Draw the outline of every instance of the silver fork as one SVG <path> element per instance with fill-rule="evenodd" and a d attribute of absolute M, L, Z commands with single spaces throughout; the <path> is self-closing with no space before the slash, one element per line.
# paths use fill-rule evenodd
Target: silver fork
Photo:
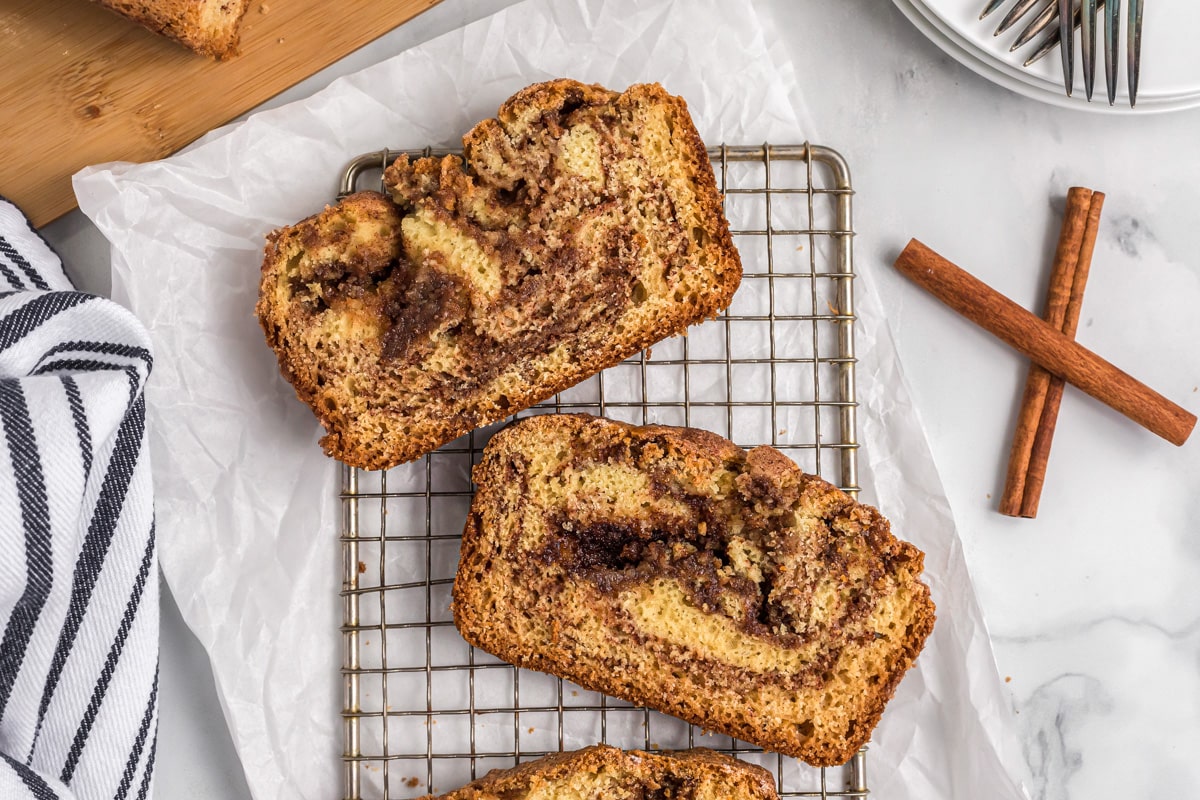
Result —
<path fill-rule="evenodd" d="M 1118 68 L 1118 44 L 1120 28 L 1120 0 L 1017 0 L 994 31 L 999 36 L 1038 9 L 1028 24 L 1019 34 L 1009 50 L 1014 51 L 1024 46 L 1044 32 L 1047 34 L 1023 64 L 1027 67 L 1042 58 L 1064 41 L 1073 42 L 1074 29 L 1080 29 L 1085 91 L 1088 101 L 1092 99 L 1095 68 L 1096 17 L 1100 7 L 1105 10 L 1104 58 L 1107 93 L 1110 105 L 1115 104 Z M 1139 78 L 1142 19 L 1142 0 L 1128 0 L 1127 55 L 1127 75 L 1131 108 L 1135 105 Z M 1065 90 L 1069 97 L 1073 92 L 1074 47 L 1060 47 Z M 1003 6 L 1006 0 L 989 0 L 980 16 L 982 20 Z"/>

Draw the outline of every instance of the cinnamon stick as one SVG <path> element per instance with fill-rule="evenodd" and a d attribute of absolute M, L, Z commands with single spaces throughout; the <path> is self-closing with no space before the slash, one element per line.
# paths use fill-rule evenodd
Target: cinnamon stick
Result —
<path fill-rule="evenodd" d="M 1175 445 L 1182 445 L 1195 426 L 1196 417 L 1050 326 L 1042 320 L 914 239 L 894 262 L 897 269 L 953 309 L 1058 376 Z"/>
<path fill-rule="evenodd" d="M 1026 477 L 1020 515 L 1026 518 L 1036 517 L 1065 383 L 1061 377 L 1052 376 L 1049 382 L 1040 420 L 1033 446 Z M 1082 301 L 1097 237 L 1100 217 L 1105 196 L 1102 192 L 1094 192 L 1092 196 L 1065 314 L 1061 330 L 1069 339 L 1075 337 L 1081 313 Z"/>
<path fill-rule="evenodd" d="M 1030 363 L 1010 453 L 1004 488 L 999 506 L 1000 513 L 1010 516 L 1021 515 L 1028 474 L 1033 460 L 1034 447 L 1043 419 L 1052 376 L 1041 365 Z M 1068 191 L 1067 203 L 1052 267 L 1046 307 L 1042 318 L 1055 329 L 1062 330 L 1074 281 L 1093 193 L 1085 188 L 1073 187 Z M 1053 426 L 1055 414 L 1048 421 Z"/>

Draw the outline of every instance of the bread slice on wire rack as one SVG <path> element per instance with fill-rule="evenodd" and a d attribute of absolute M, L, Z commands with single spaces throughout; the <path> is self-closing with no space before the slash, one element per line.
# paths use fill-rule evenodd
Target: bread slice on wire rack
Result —
<path fill-rule="evenodd" d="M 414 459 L 457 437 L 536 403 L 728 307 L 741 278 L 741 266 L 721 205 L 713 170 L 684 102 L 656 85 L 636 85 L 621 93 L 565 79 L 527 87 L 504 103 L 496 118 L 483 121 L 464 137 L 462 157 L 399 159 L 384 174 L 391 198 L 367 191 L 268 237 L 257 314 L 286 377 L 328 430 L 321 444 L 330 455 L 356 467 L 383 468 Z"/>
<path fill-rule="evenodd" d="M 816 476 L 805 474 L 789 458 L 769 446 L 746 451 L 707 431 L 657 426 L 637 427 L 585 415 L 539 415 L 512 424 L 491 439 L 472 475 L 478 487 L 467 519 L 453 594 L 454 621 L 467 642 L 515 665 L 546 672 L 822 767 L 846 763 L 868 739 L 904 673 L 914 662 L 934 624 L 934 606 L 921 579 L 923 553 L 893 536 L 886 518 Z"/>
<path fill-rule="evenodd" d="M 577 751 L 555 754 L 527 762 L 508 770 L 496 770 L 464 787 L 435 798 L 431 794 L 422 800 L 587 800 L 777 800 L 773 776 L 765 769 L 710 750 L 701 749 L 673 752 L 624 751 L 607 745 L 597 745 Z"/>

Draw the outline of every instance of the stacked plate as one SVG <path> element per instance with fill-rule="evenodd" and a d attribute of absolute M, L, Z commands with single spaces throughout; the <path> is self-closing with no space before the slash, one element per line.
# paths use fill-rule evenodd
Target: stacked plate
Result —
<path fill-rule="evenodd" d="M 1115 106 L 1107 103 L 1102 52 L 1103 22 L 1098 19 L 1096 80 L 1092 102 L 1085 98 L 1078 31 L 1075 37 L 1075 87 L 1070 98 L 1063 89 L 1061 57 L 1057 49 L 1026 69 L 1022 64 L 1041 42 L 1041 37 L 1013 53 L 1009 48 L 1027 23 L 1023 20 L 1001 36 L 992 35 L 1011 2 L 981 22 L 978 17 L 987 0 L 893 0 L 896 6 L 943 51 L 983 77 L 1030 98 L 1060 106 L 1105 113 L 1154 113 L 1200 107 L 1200 57 L 1189 36 L 1200 32 L 1200 3 L 1195 0 L 1154 0 L 1144 12 L 1141 69 L 1136 108 L 1130 109 L 1126 83 L 1126 4 L 1122 2 L 1118 93 Z"/>

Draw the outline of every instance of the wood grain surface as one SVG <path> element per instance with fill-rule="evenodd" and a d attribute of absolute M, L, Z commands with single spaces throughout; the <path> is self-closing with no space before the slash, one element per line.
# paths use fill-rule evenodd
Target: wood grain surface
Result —
<path fill-rule="evenodd" d="M 166 156 L 436 4 L 439 0 L 340 0 L 333 4 L 316 0 L 253 0 L 242 24 L 241 56 L 219 63 L 194 53 L 86 0 L 0 0 L 0 194 L 16 202 L 38 227 L 76 207 L 70 176 L 84 166 L 115 160 L 142 162 Z"/>

